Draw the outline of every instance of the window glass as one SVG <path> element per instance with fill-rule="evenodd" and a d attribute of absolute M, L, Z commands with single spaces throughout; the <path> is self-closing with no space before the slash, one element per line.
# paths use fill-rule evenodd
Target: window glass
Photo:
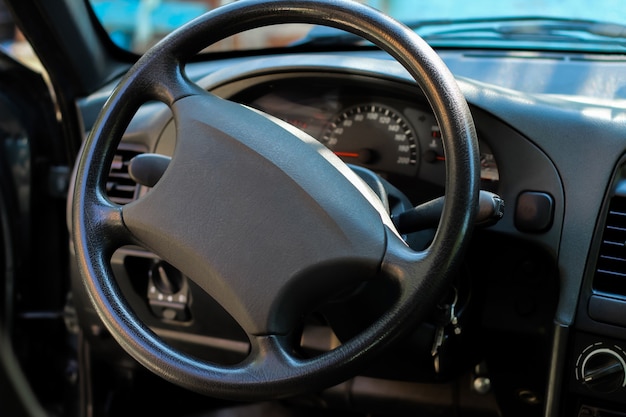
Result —
<path fill-rule="evenodd" d="M 358 0 L 383 11 L 404 22 L 434 46 L 506 47 L 513 49 L 550 49 L 625 52 L 626 9 L 622 0 L 501 0 Z M 114 42 L 119 46 L 140 54 L 171 31 L 205 12 L 229 3 L 234 0 L 90 0 L 93 9 Z M 210 48 L 210 50 L 237 50 L 287 46 L 295 44 L 300 40 L 308 42 L 322 35 L 327 42 L 330 38 L 327 32 L 311 31 L 311 27 L 304 25 L 277 25 L 238 35 Z M 336 41 L 345 43 L 345 38 L 338 37 Z"/>

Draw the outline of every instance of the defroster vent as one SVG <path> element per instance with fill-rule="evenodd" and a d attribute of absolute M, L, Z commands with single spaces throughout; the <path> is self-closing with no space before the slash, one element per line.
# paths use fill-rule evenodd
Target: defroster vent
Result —
<path fill-rule="evenodd" d="M 604 230 L 595 273 L 593 284 L 595 290 L 606 293 L 615 295 L 626 296 L 626 197 L 620 196 L 614 196 L 611 200 Z"/>
<path fill-rule="evenodd" d="M 106 186 L 107 194 L 113 202 L 123 205 L 132 201 L 137 197 L 138 185 L 131 178 L 128 172 L 128 168 L 130 160 L 137 155 L 145 152 L 145 148 L 139 145 L 127 144 L 120 144 L 113 160 Z"/>

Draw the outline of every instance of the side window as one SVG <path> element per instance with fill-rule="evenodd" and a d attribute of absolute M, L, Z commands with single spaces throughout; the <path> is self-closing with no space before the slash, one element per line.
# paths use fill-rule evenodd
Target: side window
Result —
<path fill-rule="evenodd" d="M 10 56 L 35 71 L 44 74 L 43 67 L 30 46 L 14 23 L 12 16 L 5 3 L 4 0 L 0 0 L 0 52 Z"/>

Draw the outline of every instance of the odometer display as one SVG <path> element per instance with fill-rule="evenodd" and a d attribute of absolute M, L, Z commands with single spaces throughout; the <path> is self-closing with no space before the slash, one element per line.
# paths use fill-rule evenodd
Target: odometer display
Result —
<path fill-rule="evenodd" d="M 415 175 L 417 171 L 419 151 L 414 131 L 402 115 L 397 111 L 383 105 L 369 104 L 350 107 L 335 117 L 325 130 L 320 141 L 346 162 L 366 167 L 378 172 L 382 172 L 406 175 Z"/>

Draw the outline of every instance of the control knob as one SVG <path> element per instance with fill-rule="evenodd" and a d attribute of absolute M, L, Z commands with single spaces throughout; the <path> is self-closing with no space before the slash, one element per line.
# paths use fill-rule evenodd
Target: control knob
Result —
<path fill-rule="evenodd" d="M 582 354 L 578 361 L 579 367 L 577 374 L 579 381 L 593 391 L 606 394 L 612 393 L 626 386 L 626 362 L 623 355 L 623 351 L 617 351 L 612 348 L 595 346 Z"/>

